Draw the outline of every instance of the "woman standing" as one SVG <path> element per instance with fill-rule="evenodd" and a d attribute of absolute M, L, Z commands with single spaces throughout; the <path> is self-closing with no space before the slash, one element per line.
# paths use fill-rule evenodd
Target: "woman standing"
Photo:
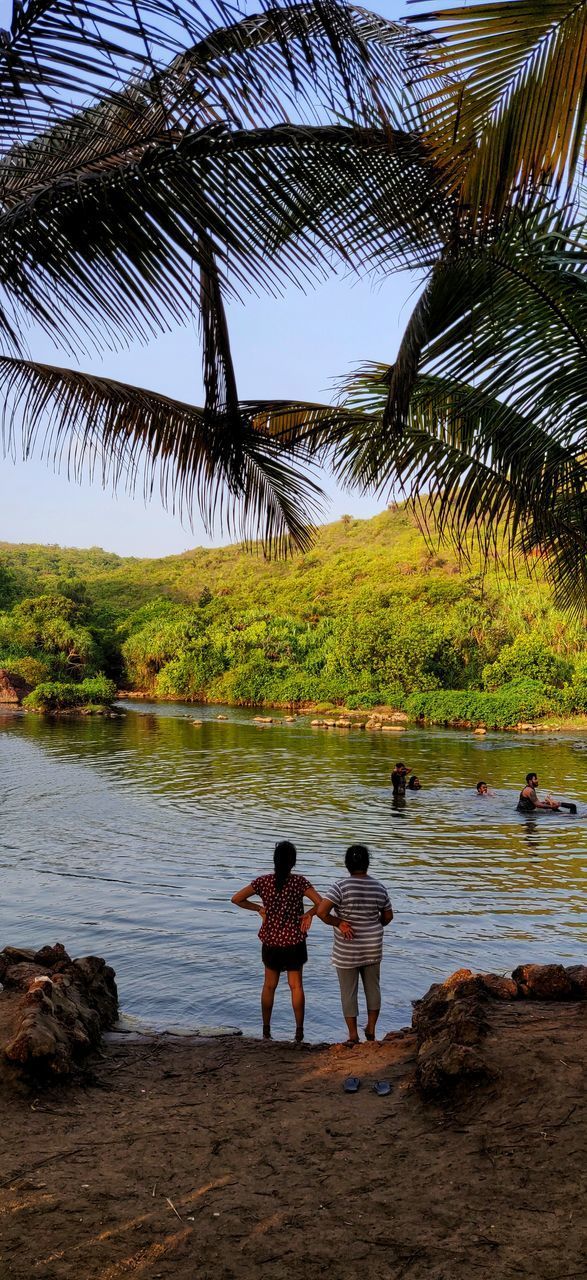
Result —
<path fill-rule="evenodd" d="M 264 1039 L 271 1039 L 271 1017 L 276 989 L 282 972 L 287 973 L 296 1025 L 295 1042 L 301 1042 L 304 1037 L 304 1021 L 305 999 L 303 987 L 302 969 L 307 960 L 306 936 L 321 897 L 304 876 L 291 874 L 297 858 L 295 846 L 287 840 L 276 844 L 274 855 L 274 873 L 260 876 L 232 897 L 231 902 L 247 910 L 259 912 L 263 922 L 258 936 L 262 943 L 262 958 L 265 969 L 265 975 L 261 998 Z M 304 896 L 315 904 L 313 909 L 304 912 Z M 249 900 L 256 896 L 261 897 L 261 904 Z"/>

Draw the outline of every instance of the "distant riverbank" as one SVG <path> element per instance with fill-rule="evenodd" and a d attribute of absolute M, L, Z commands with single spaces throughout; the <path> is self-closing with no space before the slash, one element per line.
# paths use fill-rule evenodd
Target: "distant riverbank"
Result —
<path fill-rule="evenodd" d="M 256 704 L 246 704 L 245 710 L 265 713 L 258 718 L 266 723 L 282 723 L 301 717 L 310 718 L 314 727 L 331 728 L 355 728 L 399 733 L 409 724 L 418 728 L 435 727 L 455 728 L 482 733 L 492 730 L 503 730 L 507 732 L 574 732 L 587 733 L 587 715 L 560 717 L 549 716 L 535 721 L 518 721 L 508 726 L 485 724 L 477 720 L 458 719 L 430 719 L 415 716 L 391 706 L 381 705 L 359 710 L 329 703 L 287 703 L 261 702 Z M 196 710 L 198 706 L 232 705 L 211 699 L 193 701 L 185 698 L 160 697 L 147 690 L 121 690 L 117 692 L 117 700 L 144 701 L 165 705 L 190 704 Z M 288 712 L 286 716 L 278 719 L 266 714 L 272 711 Z M 232 704 L 235 709 L 243 709 L 243 704 Z"/>

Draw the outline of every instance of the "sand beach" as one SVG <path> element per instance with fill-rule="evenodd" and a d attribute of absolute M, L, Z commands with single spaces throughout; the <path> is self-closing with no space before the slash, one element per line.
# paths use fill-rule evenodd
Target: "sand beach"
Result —
<path fill-rule="evenodd" d="M 494 1078 L 466 1084 L 450 1099 L 425 1101 L 415 1083 L 416 1037 L 412 1031 L 350 1050 L 336 1045 L 302 1045 L 237 1038 L 105 1044 L 84 1083 L 3 1096 L 2 1170 L 0 1192 L 2 1280 L 121 1280 L 125 1277 L 213 1280 L 330 1275 L 395 1280 L 507 1280 L 525 1276 L 545 1280 L 586 1276 L 584 1237 L 587 1003 L 495 1000 L 488 1005 L 484 1052 Z M 341 1087 L 349 1072 L 362 1078 L 358 1094 L 348 1096 Z M 393 1086 L 388 1098 L 375 1096 L 371 1084 L 384 1076 Z"/>

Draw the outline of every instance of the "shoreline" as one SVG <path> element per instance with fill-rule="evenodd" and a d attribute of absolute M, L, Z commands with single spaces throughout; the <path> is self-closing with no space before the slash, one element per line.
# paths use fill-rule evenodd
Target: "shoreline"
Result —
<path fill-rule="evenodd" d="M 550 716 L 535 722 L 522 722 L 506 728 L 489 728 L 485 725 L 463 721 L 441 724 L 410 718 L 405 712 L 390 706 L 379 704 L 369 709 L 350 709 L 342 706 L 320 703 L 280 703 L 232 704 L 217 702 L 213 700 L 192 700 L 188 698 L 164 698 L 144 690 L 118 690 L 116 701 L 143 701 L 164 705 L 184 705 L 196 708 L 205 707 L 225 706 L 231 709 L 261 712 L 275 710 L 286 711 L 290 714 L 278 720 L 270 716 L 259 716 L 259 722 L 282 724 L 298 718 L 315 717 L 314 727 L 329 728 L 334 727 L 367 729 L 377 731 L 385 727 L 385 731 L 398 733 L 407 728 L 428 729 L 450 729 L 482 735 L 489 733 L 505 734 L 534 732 L 539 733 L 582 732 L 587 734 L 587 715 L 554 718 Z M 344 720 L 351 721 L 349 725 L 339 725 Z"/>

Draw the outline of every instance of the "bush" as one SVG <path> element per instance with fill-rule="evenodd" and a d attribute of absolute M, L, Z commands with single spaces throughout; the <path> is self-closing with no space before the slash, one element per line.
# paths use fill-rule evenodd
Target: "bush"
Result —
<path fill-rule="evenodd" d="M 536 681 L 511 681 L 492 693 L 455 690 L 444 690 L 410 695 L 406 700 L 405 707 L 411 717 L 432 724 L 447 726 L 461 725 L 482 726 L 498 729 L 512 728 L 520 722 L 532 721 L 560 708 L 560 698 L 556 699 L 552 692 Z"/>
<path fill-rule="evenodd" d="M 48 663 L 34 657 L 7 658 L 6 662 L 0 661 L 0 666 L 5 666 L 9 674 L 18 676 L 29 686 L 34 687 L 49 677 L 50 673 Z"/>
<path fill-rule="evenodd" d="M 509 682 L 490 695 L 492 706 L 490 714 L 492 718 L 492 727 L 507 728 L 514 726 L 519 722 L 533 721 L 560 708 L 560 694 L 546 687 L 538 681 L 529 679 Z"/>
<path fill-rule="evenodd" d="M 562 687 L 571 676 L 573 668 L 571 662 L 555 653 L 540 639 L 525 635 L 518 635 L 512 644 L 504 646 L 496 660 L 483 669 L 483 686 L 490 691 L 496 690 L 504 685 L 516 681 L 535 681 L 547 687 Z"/>
<path fill-rule="evenodd" d="M 76 684 L 56 681 L 40 683 L 24 700 L 23 705 L 29 709 L 40 711 L 52 711 L 69 709 L 91 705 L 109 705 L 114 699 L 116 692 L 116 685 L 101 674 Z"/>
<path fill-rule="evenodd" d="M 587 714 L 587 657 L 581 657 L 576 661 L 572 679 L 563 689 L 561 693 L 561 703 L 564 714 Z"/>

